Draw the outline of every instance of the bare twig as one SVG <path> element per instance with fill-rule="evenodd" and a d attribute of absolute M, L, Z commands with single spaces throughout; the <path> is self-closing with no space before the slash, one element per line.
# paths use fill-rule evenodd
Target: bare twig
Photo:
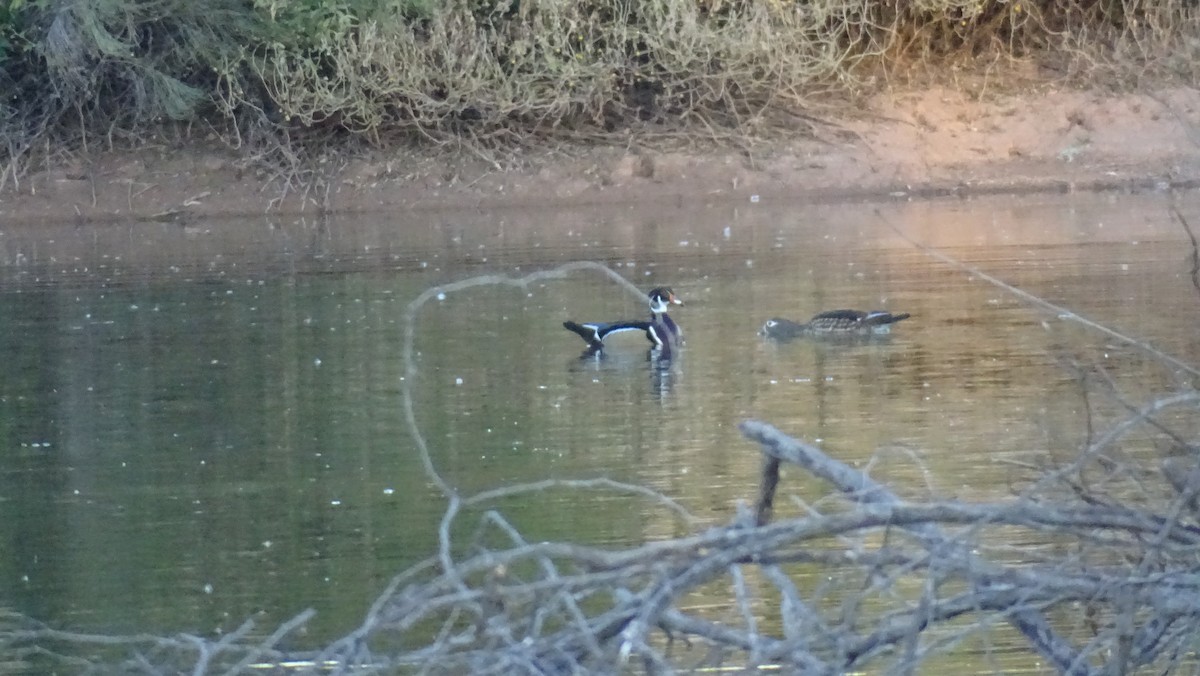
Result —
<path fill-rule="evenodd" d="M 1114 450 L 1131 431 L 1144 427 L 1180 444 L 1185 439 L 1158 419 L 1165 410 L 1200 405 L 1200 394 L 1187 391 L 1137 406 L 1120 397 L 1126 416 L 1089 440 L 1076 461 L 1040 475 L 1010 501 L 996 503 L 906 502 L 867 474 L 761 421 L 745 420 L 739 429 L 765 453 L 754 512 L 743 507 L 727 525 L 705 528 L 681 504 L 651 489 L 604 479 L 543 481 L 464 494 L 439 473 L 417 421 L 412 387 L 418 381 L 414 327 L 427 301 L 488 284 L 527 288 L 529 284 L 585 271 L 602 272 L 642 299 L 642 291 L 600 264 L 581 262 L 520 276 L 486 275 L 431 288 L 406 307 L 402 405 L 425 470 L 446 500 L 436 554 L 396 576 L 373 603 L 359 626 L 315 655 L 281 653 L 275 645 L 312 615 L 304 612 L 256 644 L 249 639 L 249 624 L 216 642 L 194 636 L 107 638 L 111 646 L 134 652 L 121 666 L 143 672 L 237 673 L 290 660 L 334 674 L 403 672 L 492 674 L 613 673 L 634 668 L 657 673 L 730 666 L 774 668 L 793 673 L 838 674 L 856 671 L 920 673 L 930 659 L 1005 622 L 1056 672 L 1078 676 L 1134 670 L 1147 664 L 1177 669 L 1200 635 L 1200 582 L 1193 572 L 1200 531 L 1192 510 L 1200 493 L 1200 471 L 1193 462 L 1163 501 L 1138 507 L 1091 493 L 1077 479 L 1091 459 Z M 470 541 L 451 543 L 452 524 L 462 511 L 531 492 L 560 489 L 602 490 L 645 498 L 694 530 L 679 537 L 614 548 L 530 541 L 499 511 L 485 508 Z M 839 498 L 821 499 L 823 513 L 809 508 L 801 518 L 773 519 L 783 461 L 833 485 Z M 95 638 L 30 626 L 0 633 L 0 646 L 45 654 L 48 641 L 91 645 Z M 1056 545 L 1043 555 L 1024 555 L 1017 566 L 1002 555 L 1015 531 Z M 1083 638 L 1062 622 L 1081 604 L 1095 609 L 1091 638 Z M 726 608 L 714 610 L 691 603 L 703 589 L 732 590 Z M 821 584 L 807 584 L 797 570 L 818 567 Z M 77 657 L 66 654 L 52 658 L 66 664 Z M 763 605 L 779 606 L 778 621 Z"/>
<path fill-rule="evenodd" d="M 1046 310 L 1053 312 L 1061 319 L 1068 319 L 1081 324 L 1141 350 L 1179 370 L 1194 376 L 1200 376 L 1200 369 L 1163 352 L 1147 342 L 1128 336 L 1109 327 L 1084 317 L 1068 309 L 1050 302 L 1033 294 L 1015 287 L 970 265 L 960 261 L 911 237 L 888 219 L 877 208 L 876 216 L 885 223 L 900 237 L 927 255 L 966 272 Z"/>
<path fill-rule="evenodd" d="M 1191 266 L 1190 275 L 1193 286 L 1200 295 L 1200 247 L 1189 223 L 1180 211 L 1176 205 L 1172 204 L 1170 207 L 1172 213 L 1180 223 L 1189 238 L 1191 246 Z"/>

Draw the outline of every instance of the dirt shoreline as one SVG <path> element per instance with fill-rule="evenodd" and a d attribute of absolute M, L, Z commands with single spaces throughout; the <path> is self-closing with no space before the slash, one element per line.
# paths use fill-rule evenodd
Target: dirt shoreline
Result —
<path fill-rule="evenodd" d="M 135 151 L 98 153 L 65 166 L 22 176 L 16 188 L 8 175 L 0 194 L 0 220 L 7 224 L 62 221 L 188 220 L 273 213 L 374 212 L 419 209 L 565 207 L 578 205 L 773 200 L 824 201 L 1012 192 L 1192 188 L 1200 185 L 1200 91 L 1184 88 L 1122 94 L 1058 89 L 980 101 L 959 90 L 934 88 L 876 96 L 860 115 L 819 126 L 817 137 L 782 143 L 752 154 L 725 149 L 702 152 L 673 152 L 611 147 L 577 147 L 564 152 L 534 152 L 522 158 L 521 167 L 504 169 L 481 158 L 416 157 L 409 151 L 370 153 L 328 171 L 329 180 L 306 191 L 286 189 L 279 177 L 252 168 L 234 151 L 197 145 L 182 148 L 148 147 Z"/>

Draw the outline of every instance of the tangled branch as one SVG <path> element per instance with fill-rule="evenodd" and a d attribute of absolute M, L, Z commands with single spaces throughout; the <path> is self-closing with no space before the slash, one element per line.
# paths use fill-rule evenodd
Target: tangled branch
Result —
<path fill-rule="evenodd" d="M 250 624 L 217 641 L 192 637 L 107 637 L 64 633 L 17 618 L 0 632 L 0 650 L 94 672 L 117 662 L 128 673 L 243 673 L 282 666 L 334 674 L 407 672 L 492 674 L 619 673 L 634 667 L 653 673 L 724 667 L 770 667 L 793 673 L 838 674 L 862 670 L 912 673 L 935 657 L 1007 624 L 1013 636 L 1058 673 L 1077 675 L 1124 673 L 1152 665 L 1160 674 L 1181 671 L 1200 635 L 1200 581 L 1195 574 L 1200 538 L 1200 470 L 1195 449 L 1161 420 L 1168 411 L 1195 417 L 1200 395 L 1187 389 L 1139 405 L 1124 401 L 1125 416 L 1098 432 L 1071 463 L 1041 471 L 1009 501 L 982 503 L 906 499 L 822 449 L 758 420 L 742 421 L 739 431 L 764 454 L 758 492 L 724 525 L 706 528 L 678 502 L 654 490 L 609 480 L 547 481 L 465 495 L 437 472 L 418 424 L 411 388 L 417 379 L 413 328 L 425 303 L 442 295 L 495 283 L 519 288 L 582 271 L 600 272 L 641 293 L 605 266 L 584 261 L 522 276 L 485 275 L 430 289 L 412 301 L 406 311 L 403 407 L 426 471 L 447 502 L 436 554 L 397 575 L 372 604 L 358 627 L 318 651 L 285 651 L 279 643 L 312 615 L 305 612 L 263 640 L 250 641 Z M 605 491 L 638 497 L 690 529 L 683 537 L 610 548 L 559 542 L 530 542 L 500 511 L 484 509 L 471 542 L 451 542 L 452 523 L 468 508 L 483 508 L 501 498 L 553 488 Z M 1159 431 L 1179 446 L 1179 456 L 1163 463 L 1157 487 L 1134 501 L 1111 482 L 1104 491 L 1087 477 L 1096 473 L 1120 477 L 1109 456 L 1132 430 Z M 828 483 L 836 497 L 798 516 L 778 519 L 776 507 L 784 464 Z M 716 610 L 695 602 L 715 593 L 731 600 Z M 1027 542 L 1014 561 L 1007 542 Z M 93 653 L 125 656 L 105 662 Z"/>

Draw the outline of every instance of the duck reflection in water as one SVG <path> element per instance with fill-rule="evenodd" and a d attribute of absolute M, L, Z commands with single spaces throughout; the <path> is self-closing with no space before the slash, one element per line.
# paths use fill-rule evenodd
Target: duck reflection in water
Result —
<path fill-rule="evenodd" d="M 672 393 L 677 375 L 680 371 L 680 356 L 678 351 L 673 352 L 656 347 L 651 348 L 642 357 L 632 352 L 623 352 L 619 350 L 609 352 L 602 349 L 589 347 L 568 367 L 570 371 L 614 374 L 619 379 L 632 375 L 649 372 L 649 389 L 657 399 Z"/>

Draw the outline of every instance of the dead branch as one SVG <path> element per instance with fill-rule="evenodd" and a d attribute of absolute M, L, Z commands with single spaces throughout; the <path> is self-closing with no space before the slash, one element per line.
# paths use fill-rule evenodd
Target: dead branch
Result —
<path fill-rule="evenodd" d="M 769 664 L 800 672 L 834 674 L 854 670 L 911 668 L 970 634 L 998 622 L 1009 623 L 1062 674 L 1106 673 L 1116 658 L 1130 668 L 1167 659 L 1196 640 L 1200 617 L 1200 582 L 1193 573 L 1200 532 L 1195 520 L 1112 504 L 1056 504 L 1025 498 L 1003 503 L 905 502 L 881 485 L 815 447 L 759 421 L 745 421 L 740 429 L 772 458 L 795 465 L 833 484 L 849 500 L 846 511 L 748 525 L 741 521 L 674 539 L 621 549 L 526 541 L 499 513 L 487 512 L 482 519 L 508 534 L 508 548 L 486 549 L 456 562 L 452 572 L 426 561 L 399 577 L 376 602 L 361 627 L 317 655 L 283 654 L 271 646 L 308 617 L 300 616 L 263 642 L 251 644 L 242 632 L 216 643 L 192 637 L 94 637 L 34 628 L 0 633 L 0 641 L 11 650 L 54 641 L 153 647 L 154 664 L 164 664 L 164 654 L 193 655 L 195 673 L 213 673 L 221 655 L 237 656 L 219 671 L 248 672 L 258 659 L 277 664 L 291 658 L 338 673 L 420 669 L 437 673 L 613 673 L 635 658 L 650 672 L 701 666 Z M 1084 553 L 1038 565 L 1010 565 L 986 557 L 991 532 L 1015 526 L 1080 545 Z M 859 570 L 841 576 L 873 581 L 866 585 L 840 584 L 835 596 L 816 600 L 795 583 L 797 561 Z M 1078 603 L 1098 607 L 1107 625 L 1082 646 L 1051 619 Z M 688 607 L 689 597 L 714 582 L 735 588 L 741 600 L 734 614 L 717 618 Z M 888 533 L 877 545 L 839 551 L 827 549 L 835 535 L 863 536 Z M 970 619 L 954 640 L 927 638 L 938 626 Z M 768 622 L 756 610 L 764 603 L 779 609 L 778 625 Z M 1137 569 L 1147 547 L 1157 552 L 1155 570 Z M 918 598 L 899 591 L 906 581 L 923 580 Z M 404 651 L 385 647 L 400 645 L 421 646 Z M 1086 549 L 1101 537 L 1104 546 Z"/>
<path fill-rule="evenodd" d="M 1062 306 L 1050 302 L 1033 294 L 1013 286 L 975 267 L 958 260 L 911 237 L 876 209 L 876 216 L 887 225 L 901 238 L 930 257 L 966 272 L 1014 295 L 1031 304 L 1054 313 L 1060 319 L 1073 321 L 1140 350 L 1185 374 L 1192 376 L 1200 376 L 1200 369 L 1160 350 L 1144 340 L 1129 336 L 1110 327 L 1082 316 Z"/>
<path fill-rule="evenodd" d="M 521 277 L 485 276 L 430 289 L 407 306 L 403 406 L 427 472 L 447 502 L 439 533 L 439 552 L 395 577 L 370 607 L 359 626 L 318 652 L 286 652 L 279 644 L 310 618 L 306 612 L 263 639 L 253 640 L 250 623 L 218 641 L 192 636 L 99 636 L 57 631 L 17 616 L 0 627 L 0 649 L 19 658 L 89 673 L 115 665 L 124 673 L 253 673 L 284 667 L 323 673 L 540 674 L 650 672 L 769 667 L 788 673 L 917 672 L 929 660 L 1005 624 L 1034 656 L 1059 673 L 1077 675 L 1123 673 L 1149 666 L 1166 675 L 1183 670 L 1200 635 L 1200 579 L 1195 574 L 1200 541 L 1200 465 L 1194 447 L 1162 420 L 1167 410 L 1200 408 L 1200 396 L 1189 389 L 1139 405 L 1119 399 L 1124 416 L 1091 436 L 1074 461 L 1038 474 L 1004 502 L 909 501 L 823 450 L 761 421 L 745 420 L 739 429 L 765 456 L 754 509 L 742 508 L 727 524 L 705 529 L 681 504 L 651 489 L 605 480 L 540 482 L 463 495 L 436 471 L 417 423 L 410 387 L 416 380 L 413 325 L 424 303 L 440 295 L 491 283 L 516 286 L 590 269 L 615 274 L 598 264 L 575 263 Z M 483 510 L 469 549 L 451 541 L 451 524 L 469 507 L 477 509 L 512 495 L 565 487 L 610 492 L 644 500 L 695 531 L 680 537 L 614 549 L 561 542 L 530 542 L 499 510 Z M 1143 489 L 1136 502 L 1088 490 L 1081 477 L 1099 456 L 1111 454 L 1131 431 L 1152 430 L 1177 444 L 1181 456 L 1163 464 L 1162 490 Z M 776 509 L 782 462 L 829 483 L 836 493 L 824 510 L 781 519 Z M 1037 556 L 1005 557 L 1021 541 L 1051 545 Z M 715 591 L 729 602 L 721 610 L 696 604 Z M 1086 612 L 1087 633 L 1072 619 Z"/>
<path fill-rule="evenodd" d="M 1179 222 L 1188 236 L 1190 241 L 1191 246 L 1190 263 L 1191 263 L 1190 276 L 1193 286 L 1200 294 L 1200 247 L 1189 223 L 1174 203 L 1170 208 L 1172 213 Z"/>

